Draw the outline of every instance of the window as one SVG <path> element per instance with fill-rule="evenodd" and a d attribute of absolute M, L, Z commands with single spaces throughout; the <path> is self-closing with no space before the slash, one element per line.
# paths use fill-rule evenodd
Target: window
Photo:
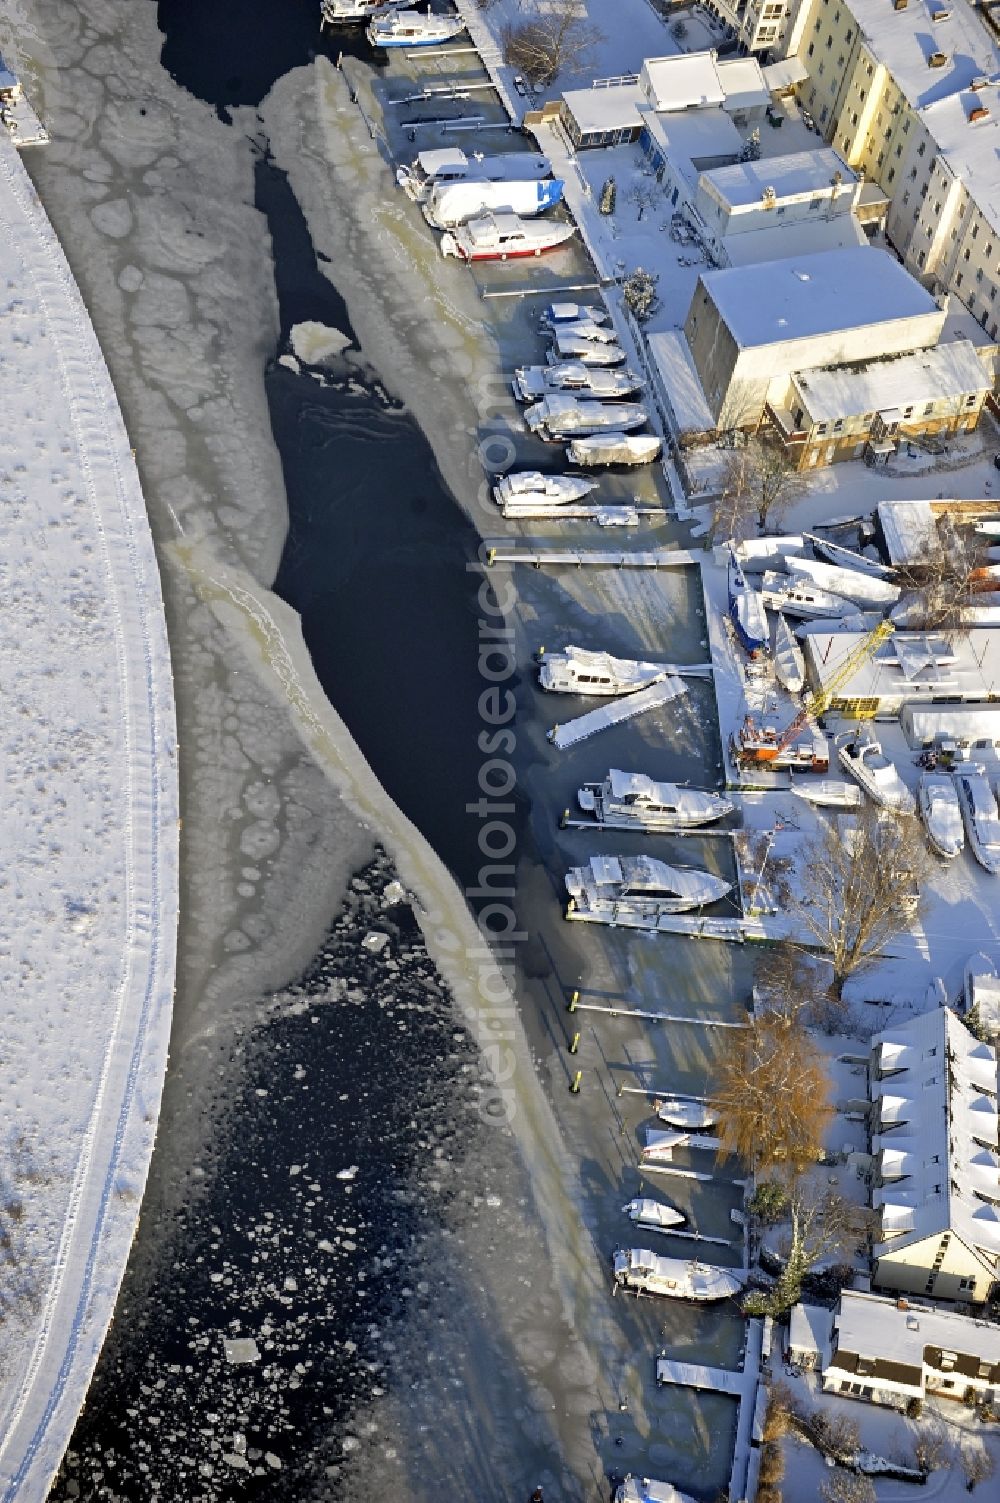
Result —
<path fill-rule="evenodd" d="M 963 260 L 967 263 L 970 259 L 970 251 L 967 247 L 963 253 Z"/>
<path fill-rule="evenodd" d="M 839 419 L 834 422 L 833 429 L 836 434 L 842 431 L 844 426 L 844 419 Z"/>
<path fill-rule="evenodd" d="M 895 176 L 895 168 L 889 167 L 887 174 L 887 181 L 891 183 Z"/>
<path fill-rule="evenodd" d="M 981 268 L 976 270 L 976 283 L 982 283 L 983 279 L 983 272 Z"/>
<path fill-rule="evenodd" d="M 821 78 L 823 76 L 825 69 L 825 64 L 821 61 L 818 66 L 818 74 Z"/>
<path fill-rule="evenodd" d="M 925 404 L 923 416 L 928 416 L 932 414 L 934 410 L 934 402 L 932 401 Z"/>
<path fill-rule="evenodd" d="M 901 158 L 902 154 L 902 144 L 896 146 L 895 153 L 897 158 Z"/>
<path fill-rule="evenodd" d="M 807 49 L 807 56 L 812 57 L 814 53 L 814 43 L 810 42 Z"/>
<path fill-rule="evenodd" d="M 810 200 L 809 209 L 810 212 L 818 211 L 821 207 L 821 201 L 817 199 Z"/>
<path fill-rule="evenodd" d="M 926 147 L 926 143 L 922 142 L 918 148 L 917 156 L 923 157 L 925 153 Z"/>
<path fill-rule="evenodd" d="M 815 430 L 817 436 L 825 436 L 827 432 L 827 423 L 818 423 Z"/>
<path fill-rule="evenodd" d="M 853 38 L 853 29 L 848 29 L 845 35 L 845 42 L 849 45 Z"/>
<path fill-rule="evenodd" d="M 963 275 L 961 272 L 957 274 L 955 279 L 957 287 L 961 287 L 963 283 Z"/>
<path fill-rule="evenodd" d="M 903 410 L 903 418 L 907 419 L 912 416 L 913 410 L 914 410 L 912 404 Z"/>
<path fill-rule="evenodd" d="M 903 193 L 901 201 L 904 207 L 908 204 L 909 200 L 909 192 L 908 190 Z"/>
<path fill-rule="evenodd" d="M 971 233 L 971 239 L 974 240 L 977 238 L 979 228 L 978 223 L 975 223 L 972 228 Z"/>
<path fill-rule="evenodd" d="M 918 254 L 917 259 L 917 264 L 922 268 L 925 263 L 925 252 L 921 250 Z"/>
<path fill-rule="evenodd" d="M 965 397 L 965 406 L 968 408 L 975 406 L 977 399 L 977 395 L 973 393 Z"/>
<path fill-rule="evenodd" d="M 984 256 L 987 260 L 991 257 L 993 249 L 993 242 L 988 242 L 984 249 Z"/>

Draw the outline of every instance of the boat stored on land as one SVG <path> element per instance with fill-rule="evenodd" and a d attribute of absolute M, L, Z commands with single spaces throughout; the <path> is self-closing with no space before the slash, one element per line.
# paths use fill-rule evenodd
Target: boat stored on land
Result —
<path fill-rule="evenodd" d="M 607 653 L 567 645 L 561 653 L 540 653 L 539 677 L 541 687 L 549 692 L 588 695 L 612 696 L 626 694 L 652 685 L 673 672 L 672 665 L 641 660 L 617 658 Z"/>
<path fill-rule="evenodd" d="M 790 693 L 799 694 L 805 686 L 805 666 L 803 654 L 784 614 L 778 613 L 775 624 L 773 647 L 773 658 L 775 674 L 779 683 Z"/>
<path fill-rule="evenodd" d="M 764 603 L 759 592 L 749 586 L 742 568 L 734 552 L 730 549 L 727 575 L 729 615 L 741 646 L 752 656 L 769 645 L 769 631 Z"/>
<path fill-rule="evenodd" d="M 862 730 L 849 732 L 837 738 L 838 757 L 842 767 L 852 776 L 875 803 L 893 812 L 911 814 L 915 813 L 916 803 L 913 795 L 906 786 L 893 763 L 885 756 L 881 745 L 869 727 Z"/>
<path fill-rule="evenodd" d="M 598 825 L 613 828 L 633 828 L 651 832 L 691 829 L 711 823 L 733 812 L 735 808 L 734 802 L 716 793 L 692 789 L 668 782 L 656 782 L 645 774 L 611 769 L 601 783 L 586 783 L 578 791 L 579 807 L 586 813 L 592 814 Z"/>
<path fill-rule="evenodd" d="M 664 1231 L 683 1225 L 686 1219 L 685 1215 L 671 1206 L 648 1197 L 637 1197 L 622 1208 L 633 1222 L 644 1227 Z"/>
<path fill-rule="evenodd" d="M 567 448 L 567 456 L 570 462 L 585 468 L 612 466 L 636 467 L 650 463 L 658 459 L 662 451 L 662 441 L 658 436 L 629 434 L 619 431 L 614 433 L 602 434 L 574 439 Z"/>
<path fill-rule="evenodd" d="M 557 247 L 577 232 L 573 223 L 522 219 L 514 213 L 489 213 L 445 233 L 441 241 L 441 252 L 446 257 L 452 256 L 470 263 L 480 261 L 513 259 L 539 256 L 545 251 Z"/>
<path fill-rule="evenodd" d="M 959 855 L 965 844 L 962 809 L 954 781 L 942 773 L 924 772 L 918 786 L 918 805 L 931 847 L 946 860 Z"/>
<path fill-rule="evenodd" d="M 656 1114 L 659 1120 L 666 1122 L 671 1126 L 698 1131 L 716 1126 L 719 1120 L 719 1114 L 716 1109 L 703 1102 L 670 1098 L 659 1104 Z"/>
<path fill-rule="evenodd" d="M 717 901 L 730 891 L 731 883 L 700 868 L 672 865 L 644 855 L 635 857 L 593 856 L 584 866 L 568 869 L 565 880 L 569 901 L 568 909 L 611 924 L 624 914 L 641 918 L 655 918 L 660 915 L 683 913 Z"/>
<path fill-rule="evenodd" d="M 435 185 L 422 205 L 422 212 L 428 224 L 437 229 L 450 229 L 488 212 L 498 211 L 514 213 L 521 217 L 534 217 L 555 206 L 562 199 L 564 184 L 560 179 L 536 180 L 531 179 L 490 181 L 472 179 L 455 184 Z"/>
<path fill-rule="evenodd" d="M 638 1477 L 628 1474 L 615 1491 L 613 1503 L 695 1503 L 688 1494 L 683 1493 L 671 1484 L 646 1477 Z"/>
<path fill-rule="evenodd" d="M 811 581 L 772 571 L 766 571 L 761 579 L 760 592 L 765 606 L 792 616 L 805 619 L 823 619 L 845 615 L 854 608 L 852 602 L 816 587 Z"/>
<path fill-rule="evenodd" d="M 608 322 L 609 316 L 606 308 L 596 305 L 580 305 L 574 302 L 561 301 L 551 303 L 542 310 L 539 321 L 539 328 L 547 330 L 580 322 L 602 324 Z"/>
<path fill-rule="evenodd" d="M 626 433 L 644 426 L 648 421 L 648 413 L 640 404 L 623 402 L 578 401 L 573 395 L 554 391 L 525 410 L 524 417 L 530 431 L 551 442 L 606 433 Z"/>
<path fill-rule="evenodd" d="M 424 13 L 415 9 L 390 10 L 386 13 L 374 15 L 365 33 L 371 46 L 384 49 L 415 48 L 434 46 L 446 42 L 465 30 L 465 22 L 460 16 L 435 14 L 428 8 Z"/>
<path fill-rule="evenodd" d="M 809 534 L 804 534 L 821 559 L 835 566 L 848 568 L 883 579 L 889 578 L 891 572 L 889 568 L 877 559 L 873 559 L 828 540 Z"/>
<path fill-rule="evenodd" d="M 551 175 L 551 164 L 546 156 L 535 153 L 505 153 L 490 155 L 476 152 L 468 154 L 458 148 L 441 148 L 420 152 L 412 163 L 397 168 L 396 181 L 410 199 L 416 202 L 424 202 L 435 188 L 471 181 L 493 182 L 510 180 L 543 179 Z"/>
<path fill-rule="evenodd" d="M 743 1286 L 743 1279 L 735 1271 L 691 1260 L 662 1257 L 647 1249 L 618 1249 L 614 1255 L 613 1264 L 615 1285 L 637 1293 L 659 1294 L 668 1297 L 698 1301 L 712 1301 L 734 1296 Z"/>
<path fill-rule="evenodd" d="M 996 799 L 984 770 L 978 763 L 952 774 L 960 802 L 970 847 L 977 861 L 991 874 L 1000 874 L 1000 821 Z"/>
<path fill-rule="evenodd" d="M 901 592 L 899 588 L 887 581 L 854 569 L 849 569 L 802 557 L 790 556 L 786 560 L 786 568 L 790 575 L 808 578 L 820 588 L 862 605 L 887 606 L 895 604 L 898 600 Z"/>
<path fill-rule="evenodd" d="M 855 784 L 836 780 L 808 780 L 794 780 L 790 789 L 794 795 L 811 804 L 820 807 L 845 808 L 859 808 L 863 799 L 862 789 Z"/>
<path fill-rule="evenodd" d="M 555 364 L 565 360 L 579 360 L 588 365 L 601 366 L 614 366 L 624 363 L 627 355 L 618 343 L 599 343 L 567 333 L 560 327 L 553 329 L 552 344 L 546 356 L 548 363 Z"/>
<path fill-rule="evenodd" d="M 644 381 L 634 371 L 588 366 L 579 360 L 547 365 L 536 365 L 517 368 L 512 383 L 515 398 L 525 402 L 537 400 L 551 391 L 581 391 L 590 399 L 603 401 L 630 397 L 643 391 Z"/>

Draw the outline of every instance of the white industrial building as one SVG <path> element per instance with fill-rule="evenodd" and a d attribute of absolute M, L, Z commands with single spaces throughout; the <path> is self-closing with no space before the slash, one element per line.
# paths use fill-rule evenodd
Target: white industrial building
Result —
<path fill-rule="evenodd" d="M 992 695 L 1000 696 L 1000 633 L 986 628 L 975 628 L 961 633 L 897 631 L 862 661 L 848 679 L 838 686 L 830 707 L 833 712 L 870 717 L 896 718 L 904 707 L 917 702 L 959 713 L 963 705 L 989 701 Z M 816 633 L 805 638 L 803 643 L 808 679 L 813 688 L 823 693 L 848 657 L 865 639 L 865 633 Z"/>

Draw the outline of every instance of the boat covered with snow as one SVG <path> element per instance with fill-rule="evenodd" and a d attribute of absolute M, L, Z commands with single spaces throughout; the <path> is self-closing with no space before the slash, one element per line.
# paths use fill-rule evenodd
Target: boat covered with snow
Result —
<path fill-rule="evenodd" d="M 991 874 L 1000 874 L 1000 824 L 997 801 L 984 770 L 980 764 L 973 764 L 969 767 L 954 773 L 953 777 L 961 808 L 970 847 L 977 861 Z"/>
<path fill-rule="evenodd" d="M 577 360 L 548 365 L 536 365 L 517 368 L 512 384 L 515 397 L 521 401 L 536 401 L 552 391 L 580 391 L 590 399 L 604 401 L 632 397 L 643 390 L 644 382 L 633 370 L 587 366 L 584 362 Z"/>
<path fill-rule="evenodd" d="M 539 680 L 542 688 L 549 692 L 585 695 L 611 696 L 627 694 L 650 686 L 673 672 L 672 665 L 641 660 L 618 658 L 607 653 L 567 645 L 562 652 L 540 654 Z"/>
<path fill-rule="evenodd" d="M 760 593 L 749 585 L 741 565 L 730 548 L 727 574 L 729 614 L 739 642 L 752 656 L 768 646 L 770 636 L 764 603 Z"/>
<path fill-rule="evenodd" d="M 581 500 L 597 488 L 598 482 L 581 476 L 546 474 L 536 471 L 521 471 L 510 473 L 501 477 L 494 486 L 494 496 L 500 506 L 519 498 L 543 498 L 557 504 L 569 504 Z"/>
<path fill-rule="evenodd" d="M 644 1227 L 662 1231 L 666 1231 L 684 1224 L 686 1218 L 684 1214 L 673 1207 L 650 1197 L 637 1197 L 624 1206 L 623 1210 L 633 1222 Z"/>
<path fill-rule="evenodd" d="M 558 179 L 507 179 L 496 181 L 470 179 L 459 183 L 435 185 L 422 205 L 423 216 L 433 229 L 450 229 L 488 212 L 500 211 L 513 213 L 526 219 L 539 215 L 561 202 L 565 183 Z"/>
<path fill-rule="evenodd" d="M 581 322 L 599 324 L 608 323 L 609 317 L 607 309 L 598 305 L 582 305 L 569 301 L 558 301 L 547 305 L 542 311 L 539 321 L 540 329 L 548 330 Z"/>
<path fill-rule="evenodd" d="M 885 756 L 881 745 L 869 727 L 837 738 L 838 758 L 844 770 L 849 773 L 876 804 L 897 813 L 914 814 L 917 803 L 891 760 Z"/>
<path fill-rule="evenodd" d="M 606 344 L 613 344 L 617 342 L 618 336 L 614 326 L 585 319 L 554 326 L 553 332 L 557 332 L 562 337 L 571 337 L 581 339 L 591 343 Z"/>
<path fill-rule="evenodd" d="M 864 606 L 890 606 L 898 601 L 901 591 L 896 585 L 859 570 L 846 568 L 803 557 L 788 556 L 785 567 L 790 575 L 809 578 L 819 588 Z"/>
<path fill-rule="evenodd" d="M 577 793 L 581 811 L 593 815 L 597 824 L 612 828 L 633 828 L 651 832 L 691 829 L 711 823 L 733 812 L 736 804 L 717 793 L 698 790 L 667 782 L 656 781 L 642 773 L 611 769 L 601 783 L 586 783 Z"/>
<path fill-rule="evenodd" d="M 450 147 L 421 151 L 412 162 L 397 169 L 396 180 L 410 199 L 416 202 L 424 202 L 435 189 L 472 180 L 488 182 L 512 180 L 543 179 L 551 175 L 551 164 L 546 156 L 536 153 L 503 153 L 491 155 L 475 152 L 467 153 L 459 148 Z"/>
<path fill-rule="evenodd" d="M 557 441 L 606 433 L 627 433 L 648 423 L 648 415 L 642 404 L 626 402 L 581 401 L 571 394 L 563 392 L 552 392 L 525 410 L 524 417 L 530 431 L 549 441 Z"/>
<path fill-rule="evenodd" d="M 369 20 L 378 12 L 389 9 L 396 4 L 402 4 L 404 0 L 321 0 L 321 28 L 328 26 L 342 26 Z"/>
<path fill-rule="evenodd" d="M 804 534 L 812 545 L 814 550 L 821 559 L 830 564 L 855 570 L 883 579 L 889 578 L 891 571 L 887 566 L 878 560 L 856 552 L 841 545 L 814 535 Z"/>
<path fill-rule="evenodd" d="M 647 1249 L 620 1249 L 615 1252 L 613 1262 L 615 1285 L 637 1293 L 657 1294 L 669 1297 L 698 1301 L 714 1301 L 734 1296 L 743 1288 L 743 1279 L 735 1271 L 693 1260 L 662 1257 Z"/>
<path fill-rule="evenodd" d="M 779 613 L 776 618 L 772 651 L 775 674 L 779 683 L 790 693 L 799 694 L 805 686 L 805 665 L 803 655 L 793 632 L 784 615 Z"/>
<path fill-rule="evenodd" d="M 689 1495 L 680 1491 L 673 1484 L 646 1477 L 637 1477 L 629 1473 L 619 1485 L 614 1494 L 613 1503 L 696 1503 Z"/>
<path fill-rule="evenodd" d="M 552 343 L 546 357 L 549 364 L 556 364 L 568 360 L 578 360 L 587 365 L 612 367 L 624 363 L 626 358 L 625 352 L 618 343 L 600 343 L 566 332 L 562 327 L 556 327 L 552 334 Z"/>
<path fill-rule="evenodd" d="M 717 1110 L 704 1102 L 674 1098 L 669 1098 L 658 1105 L 656 1114 L 659 1120 L 666 1122 L 672 1126 L 697 1131 L 714 1127 L 718 1124 L 719 1114 Z"/>
<path fill-rule="evenodd" d="M 965 841 L 962 808 L 953 779 L 941 773 L 923 772 L 918 787 L 918 808 L 926 830 L 929 843 L 936 852 L 945 859 L 952 859 L 962 851 Z"/>
<path fill-rule="evenodd" d="M 855 608 L 851 602 L 828 591 L 821 590 L 809 580 L 770 570 L 763 574 L 759 588 L 765 606 L 791 616 L 806 619 L 826 619 L 843 615 Z"/>
<path fill-rule="evenodd" d="M 571 222 L 533 219 L 524 219 L 513 213 L 486 213 L 444 233 L 441 242 L 441 252 L 446 257 L 455 257 L 470 263 L 491 260 L 505 260 L 540 256 L 543 252 L 559 246 L 576 233 L 576 227 Z"/>
<path fill-rule="evenodd" d="M 656 435 L 629 434 L 619 431 L 574 439 L 567 448 L 567 456 L 570 462 L 585 468 L 608 466 L 638 467 L 657 460 L 662 452 L 662 440 Z"/>
<path fill-rule="evenodd" d="M 809 779 L 793 780 L 791 788 L 792 793 L 804 801 L 818 807 L 843 808 L 857 808 L 862 804 L 863 798 L 862 790 L 857 784 L 831 779 Z"/>
<path fill-rule="evenodd" d="M 391 10 L 375 14 L 366 30 L 367 39 L 372 47 L 386 49 L 431 47 L 446 42 L 465 30 L 465 21 L 457 14 L 436 14 L 428 7 L 426 11 L 411 9 Z"/>
<path fill-rule="evenodd" d="M 568 869 L 565 880 L 569 901 L 569 912 L 613 924 L 626 917 L 642 920 L 654 920 L 660 916 L 687 912 L 718 901 L 730 891 L 731 883 L 700 868 L 672 865 L 644 855 L 635 857 L 593 856 L 584 866 Z"/>

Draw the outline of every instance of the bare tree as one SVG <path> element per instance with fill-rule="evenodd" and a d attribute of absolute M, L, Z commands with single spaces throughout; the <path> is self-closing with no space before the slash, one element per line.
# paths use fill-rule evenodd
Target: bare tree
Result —
<path fill-rule="evenodd" d="M 801 883 L 791 905 L 799 922 L 824 951 L 832 968 L 834 992 L 840 997 L 847 978 L 876 959 L 891 938 L 920 915 L 923 903 L 924 879 L 930 859 L 915 816 L 890 814 L 866 803 L 859 809 L 849 830 L 839 829 L 830 821 L 803 846 L 800 865 Z"/>
<path fill-rule="evenodd" d="M 873 1213 L 866 1207 L 851 1201 L 829 1188 L 818 1189 L 801 1176 L 790 1187 L 788 1205 L 789 1232 L 786 1266 L 778 1285 L 789 1306 L 798 1299 L 803 1278 L 817 1262 L 832 1255 L 852 1253 L 865 1242 L 873 1222 Z"/>
<path fill-rule="evenodd" d="M 821 1498 L 827 1503 L 877 1503 L 877 1494 L 871 1478 L 863 1474 L 838 1469 L 832 1477 L 822 1482 L 819 1490 Z"/>
<path fill-rule="evenodd" d="M 505 63 L 521 71 L 532 85 L 537 87 L 549 85 L 571 57 L 578 68 L 585 63 L 587 54 L 604 37 L 599 29 L 589 22 L 587 10 L 581 0 L 551 0 L 544 7 L 534 0 L 528 19 L 516 23 L 506 22 L 500 30 L 500 39 Z"/>
<path fill-rule="evenodd" d="M 960 534 L 946 516 L 937 523 L 937 546 L 929 541 L 920 559 L 897 569 L 894 580 L 909 597 L 908 625 L 916 629 L 953 631 L 966 630 L 963 620 L 965 608 L 973 602 L 978 588 L 991 586 L 993 581 L 979 573 L 985 556 L 981 542 L 970 533 Z"/>
<path fill-rule="evenodd" d="M 916 1465 L 921 1472 L 927 1474 L 950 1465 L 953 1458 L 951 1444 L 943 1424 L 938 1421 L 923 1421 L 914 1442 L 914 1457 Z"/>
<path fill-rule="evenodd" d="M 755 973 L 755 988 L 759 1003 L 763 1008 L 787 1018 L 799 1018 L 810 1026 L 833 1031 L 841 1025 L 844 1003 L 831 984 L 829 968 L 823 965 L 814 954 L 788 941 L 771 946 L 759 957 Z"/>
<path fill-rule="evenodd" d="M 781 515 L 804 488 L 804 482 L 793 466 L 783 446 L 772 438 L 756 435 L 727 455 L 722 472 L 722 490 L 713 512 L 712 532 L 718 539 L 747 537 L 756 528 L 763 533 L 769 522 L 776 523 Z"/>
<path fill-rule="evenodd" d="M 735 1154 L 753 1169 L 772 1166 L 784 1174 L 797 1172 L 818 1161 L 824 1133 L 833 1113 L 829 1103 L 829 1083 L 822 1058 L 806 1031 L 796 1021 L 770 1014 L 752 1022 L 748 1029 L 730 1031 L 720 1053 L 715 1091 L 720 1117 L 720 1155 Z"/>
<path fill-rule="evenodd" d="M 961 1468 L 966 1481 L 967 1492 L 973 1492 L 979 1483 L 989 1481 L 994 1472 L 994 1461 L 982 1442 L 964 1445 L 961 1454 Z"/>
<path fill-rule="evenodd" d="M 851 1416 L 826 1409 L 817 1409 L 811 1418 L 811 1428 L 818 1446 L 827 1455 L 842 1463 L 853 1463 L 861 1444 L 860 1431 L 857 1421 Z"/>
<path fill-rule="evenodd" d="M 635 205 L 637 210 L 637 222 L 641 222 L 645 215 L 646 211 L 654 205 L 662 195 L 661 185 L 654 179 L 650 181 L 636 181 L 628 189 L 626 195 L 629 201 Z"/>

